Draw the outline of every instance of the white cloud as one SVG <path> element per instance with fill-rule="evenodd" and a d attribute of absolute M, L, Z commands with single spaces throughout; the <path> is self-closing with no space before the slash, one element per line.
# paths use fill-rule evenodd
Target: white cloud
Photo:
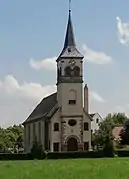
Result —
<path fill-rule="evenodd" d="M 4 80 L 0 82 L 0 108 L 1 120 L 0 124 L 4 126 L 6 126 L 11 125 L 15 123 L 17 124 L 23 122 L 30 113 L 35 106 L 41 101 L 41 99 L 50 94 L 56 91 L 56 85 L 41 86 L 43 85 L 36 83 L 30 83 L 24 82 L 23 84 L 19 84 L 16 78 L 15 78 L 11 75 L 7 75 Z"/>
<path fill-rule="evenodd" d="M 84 55 L 84 60 L 87 62 L 96 64 L 101 65 L 103 65 L 111 63 L 113 61 L 112 57 L 111 57 L 107 55 L 103 52 L 98 52 L 93 50 L 89 48 L 84 44 L 82 47 L 82 52 Z M 48 58 L 41 60 L 34 60 L 32 57 L 29 61 L 30 66 L 34 69 L 38 70 L 45 69 L 43 70 L 55 71 L 57 67 L 56 65 L 56 61 L 57 57 L 50 57 L 52 58 Z"/>
<path fill-rule="evenodd" d="M 29 62 L 30 66 L 35 69 L 38 70 L 43 69 L 48 70 L 52 70 L 50 71 L 56 70 L 56 61 L 57 57 L 51 57 L 53 58 L 48 58 L 41 60 L 35 60 L 31 58 Z"/>
<path fill-rule="evenodd" d="M 93 91 L 91 91 L 90 93 L 89 91 L 90 99 L 91 100 L 92 100 L 102 103 L 106 102 L 105 101 L 97 92 Z"/>
<path fill-rule="evenodd" d="M 89 48 L 84 44 L 82 48 L 82 51 L 84 55 L 84 58 L 85 62 L 94 63 L 94 64 L 103 65 L 111 63 L 113 60 L 111 56 L 109 56 L 103 52 L 98 52 L 93 50 Z"/>
<path fill-rule="evenodd" d="M 120 43 L 125 44 L 129 43 L 129 23 L 123 22 L 122 21 L 119 17 L 116 18 L 117 22 L 117 32 Z"/>
<path fill-rule="evenodd" d="M 4 80 L 0 81 L 0 110 L 1 118 L 0 125 L 4 126 L 5 127 L 9 125 L 18 124 L 23 122 L 28 116 L 36 106 L 41 100 L 41 99 L 50 94 L 56 91 L 56 85 L 50 85 L 44 86 L 39 83 L 30 83 L 24 82 L 20 84 L 16 78 L 11 75 L 9 75 L 5 77 Z M 95 107 L 99 106 L 98 103 L 102 103 L 102 105 L 105 101 L 98 93 L 94 91 L 90 91 L 89 94 L 90 101 L 90 105 L 92 104 L 93 108 L 92 106 L 91 111 L 92 113 L 94 108 L 96 113 L 97 112 L 101 112 L 99 111 L 100 110 L 96 111 L 98 109 Z"/>

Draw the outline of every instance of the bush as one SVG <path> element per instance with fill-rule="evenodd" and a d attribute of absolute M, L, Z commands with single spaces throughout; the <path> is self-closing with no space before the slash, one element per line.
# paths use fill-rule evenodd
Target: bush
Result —
<path fill-rule="evenodd" d="M 104 147 L 103 150 L 105 158 L 106 157 L 114 157 L 114 148 L 112 140 L 111 142 L 107 143 Z"/>
<path fill-rule="evenodd" d="M 60 159 L 75 158 L 103 158 L 104 156 L 104 155 L 103 151 L 93 151 L 89 152 L 58 152 L 54 153 L 56 152 L 52 153 L 48 153 L 47 155 L 47 159 Z"/>
<path fill-rule="evenodd" d="M 34 159 L 44 159 L 45 157 L 45 153 L 41 144 L 36 141 L 34 141 L 33 146 L 31 150 L 31 155 L 32 155 Z"/>
<path fill-rule="evenodd" d="M 2 154 L 1 152 L 0 156 L 0 160 L 33 160 L 33 156 L 30 154 L 16 154 L 6 153 Z"/>
<path fill-rule="evenodd" d="M 129 157 L 129 151 L 127 150 L 120 150 L 122 151 L 117 151 L 118 158 L 119 157 Z"/>

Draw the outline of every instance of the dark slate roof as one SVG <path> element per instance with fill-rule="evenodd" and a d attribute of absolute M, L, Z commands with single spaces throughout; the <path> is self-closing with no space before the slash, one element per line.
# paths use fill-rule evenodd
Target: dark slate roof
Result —
<path fill-rule="evenodd" d="M 64 47 L 65 48 L 69 47 L 67 46 L 71 46 L 75 47 L 76 46 L 75 41 L 73 29 L 71 18 L 71 11 L 69 11 L 69 15 L 67 28 L 65 40 Z"/>
<path fill-rule="evenodd" d="M 91 117 L 92 119 L 96 113 L 92 113 L 94 114 L 89 114 Z"/>
<path fill-rule="evenodd" d="M 57 61 L 61 59 L 59 58 L 68 58 L 70 57 L 77 58 L 75 57 L 79 58 L 83 58 L 83 55 L 77 50 L 75 41 L 73 29 L 71 17 L 71 11 L 69 11 L 69 15 L 67 29 L 65 39 L 64 46 L 62 51 L 57 60 Z"/>
<path fill-rule="evenodd" d="M 23 124 L 27 123 L 39 118 L 44 117 L 48 114 L 53 107 L 57 104 L 57 93 L 53 93 L 55 94 L 51 94 L 51 95 L 44 98 L 36 107 L 27 119 Z"/>

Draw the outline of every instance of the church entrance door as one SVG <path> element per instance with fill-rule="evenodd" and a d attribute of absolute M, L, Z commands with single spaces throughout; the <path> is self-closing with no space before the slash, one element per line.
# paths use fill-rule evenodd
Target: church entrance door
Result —
<path fill-rule="evenodd" d="M 76 139 L 74 138 L 70 138 L 67 143 L 67 151 L 78 151 L 78 144 Z"/>

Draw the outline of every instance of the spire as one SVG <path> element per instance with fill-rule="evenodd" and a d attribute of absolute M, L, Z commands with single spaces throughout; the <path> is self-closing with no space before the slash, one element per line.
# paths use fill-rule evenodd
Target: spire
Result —
<path fill-rule="evenodd" d="M 75 41 L 73 30 L 72 22 L 71 17 L 71 0 L 69 0 L 69 15 L 67 28 L 66 35 L 65 39 L 64 48 L 66 48 L 70 46 L 75 47 L 76 46 Z"/>
<path fill-rule="evenodd" d="M 71 16 L 71 0 L 69 0 L 69 14 L 67 28 L 65 39 L 64 46 L 62 50 L 62 51 L 57 59 L 57 61 L 60 61 L 61 58 L 76 58 L 81 59 L 79 58 L 83 59 L 85 57 L 77 50 L 74 36 L 72 23 Z"/>

